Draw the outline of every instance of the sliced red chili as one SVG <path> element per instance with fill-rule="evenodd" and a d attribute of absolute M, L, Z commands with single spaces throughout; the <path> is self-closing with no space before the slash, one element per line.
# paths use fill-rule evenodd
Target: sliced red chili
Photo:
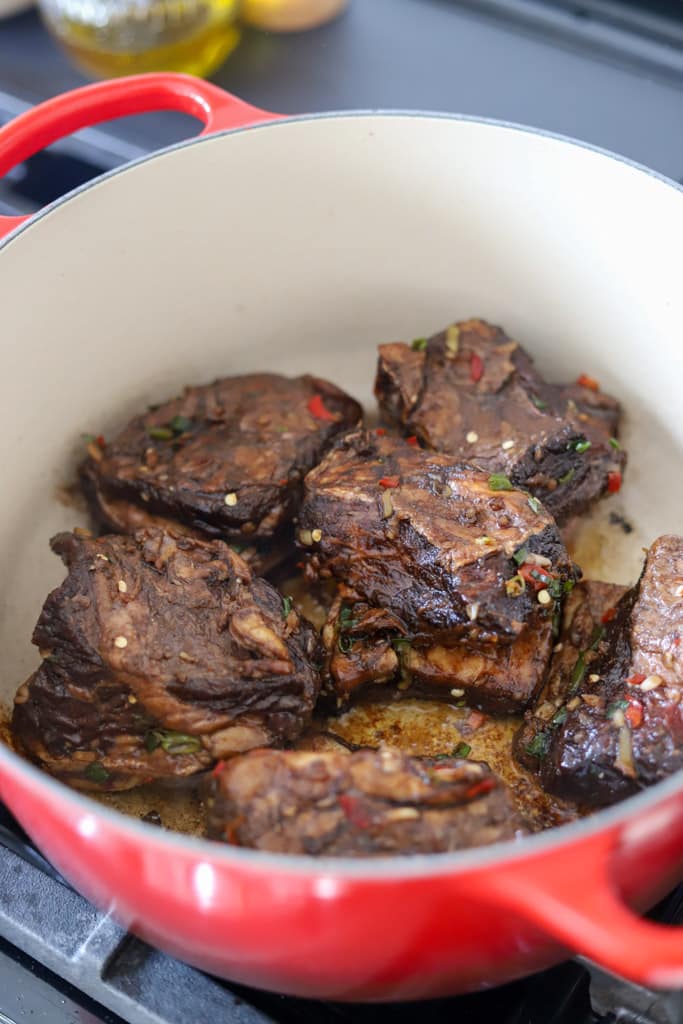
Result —
<path fill-rule="evenodd" d="M 413 435 L 408 437 L 407 436 L 406 440 L 409 445 L 417 447 L 418 445 L 418 440 L 417 436 Z"/>
<path fill-rule="evenodd" d="M 533 563 L 525 562 L 518 568 L 518 574 L 523 578 L 525 582 L 538 591 L 548 586 L 559 577 L 555 574 L 545 570 Z"/>
<path fill-rule="evenodd" d="M 397 488 L 400 484 L 400 477 L 397 475 L 393 475 L 384 477 L 379 480 L 379 485 L 384 488 Z"/>
<path fill-rule="evenodd" d="M 336 421 L 335 415 L 327 409 L 320 394 L 316 394 L 309 399 L 307 406 L 309 412 L 317 419 L 328 421 Z"/>
<path fill-rule="evenodd" d="M 629 706 L 624 713 L 625 718 L 633 728 L 637 728 L 643 723 L 643 707 L 641 703 L 634 699 L 629 699 Z"/>
<path fill-rule="evenodd" d="M 609 471 L 607 477 L 607 489 L 609 493 L 617 493 L 620 491 L 622 483 L 622 475 L 620 471 Z"/>
<path fill-rule="evenodd" d="M 358 799 L 347 794 L 342 794 L 339 798 L 339 804 L 348 820 L 355 826 L 362 829 L 367 828 L 372 824 L 371 819 L 367 814 L 361 805 Z"/>
<path fill-rule="evenodd" d="M 377 427 L 379 428 L 376 428 L 375 432 L 377 436 L 385 436 L 386 434 L 386 429 L 382 427 Z"/>
<path fill-rule="evenodd" d="M 106 443 L 105 439 L 103 435 L 98 435 L 95 440 L 96 444 L 101 448 L 103 449 L 105 447 Z"/>
<path fill-rule="evenodd" d="M 482 712 L 477 710 L 472 710 L 469 715 L 466 723 L 470 729 L 475 730 L 481 727 L 487 719 L 487 715 Z"/>
<path fill-rule="evenodd" d="M 627 678 L 627 684 L 634 686 L 639 685 L 646 680 L 646 676 L 640 673 L 636 673 L 631 676 Z"/>
<path fill-rule="evenodd" d="M 489 792 L 495 787 L 496 783 L 494 779 L 490 778 L 486 778 L 475 784 L 468 789 L 465 794 L 466 799 L 472 799 L 487 792 Z"/>
<path fill-rule="evenodd" d="M 617 613 L 617 609 L 614 607 L 612 607 L 603 614 L 600 621 L 604 624 L 611 622 L 615 617 Z"/>
<path fill-rule="evenodd" d="M 278 480 L 278 485 L 280 486 L 284 486 L 288 484 L 288 478 L 280 478 L 282 479 Z"/>
<path fill-rule="evenodd" d="M 600 386 L 598 381 L 586 374 L 581 374 L 577 379 L 577 383 L 578 385 L 594 391 L 598 391 Z"/>
<path fill-rule="evenodd" d="M 484 362 L 478 354 L 473 352 L 470 356 L 470 376 L 472 381 L 476 383 L 481 379 L 484 371 Z"/>
<path fill-rule="evenodd" d="M 221 760 L 217 762 L 211 773 L 211 777 L 215 778 L 222 772 L 226 765 L 226 762 Z"/>

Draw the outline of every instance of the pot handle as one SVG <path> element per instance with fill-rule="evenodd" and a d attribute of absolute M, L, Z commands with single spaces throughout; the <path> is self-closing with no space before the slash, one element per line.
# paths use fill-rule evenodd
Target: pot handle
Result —
<path fill-rule="evenodd" d="M 503 909 L 512 911 L 520 918 L 534 925 L 573 953 L 582 955 L 604 969 L 640 985 L 661 989 L 683 988 L 683 929 L 642 918 L 624 902 L 613 879 L 611 870 L 616 841 L 614 836 L 596 837 L 582 850 L 570 846 L 563 856 L 542 857 L 536 861 L 513 862 L 493 880 L 489 893 Z"/>
<path fill-rule="evenodd" d="M 193 116 L 205 123 L 201 135 L 276 119 L 280 116 L 252 106 L 209 82 L 188 75 L 176 73 L 149 73 L 95 83 L 52 98 L 26 111 L 0 129 L 0 179 L 12 168 L 40 150 L 61 138 L 88 126 L 120 117 L 163 110 L 173 110 Z M 29 219 L 31 215 L 0 217 L 0 239 Z"/>

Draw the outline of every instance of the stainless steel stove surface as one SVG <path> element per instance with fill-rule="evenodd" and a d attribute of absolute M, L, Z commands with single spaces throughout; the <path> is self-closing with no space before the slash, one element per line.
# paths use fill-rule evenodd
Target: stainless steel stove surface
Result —
<path fill-rule="evenodd" d="M 620 153 L 683 181 L 683 0 L 459 0 L 354 0 L 346 17 L 313 33 L 279 37 L 250 33 L 214 80 L 258 106 L 283 112 L 367 108 L 451 110 L 527 123 L 580 138 Z M 421 1017 L 438 1024 L 598 1024 L 683 1024 L 683 1001 L 678 993 L 653 995 L 574 962 L 490 992 L 416 1005 L 370 1006 L 317 1003 L 249 990 L 219 982 L 144 945 L 82 899 L 56 874 L 0 804 L 0 1024 L 309 1024 L 407 1024 Z M 195 123 L 177 114 L 128 119 L 80 133 L 32 159 L 0 184 L 0 212 L 28 212 L 105 170 L 192 134 Z M 0 122 L 8 120 L 30 104 L 83 83 L 42 30 L 35 12 L 0 22 Z M 656 911 L 660 919 L 683 924 L 683 887 Z"/>

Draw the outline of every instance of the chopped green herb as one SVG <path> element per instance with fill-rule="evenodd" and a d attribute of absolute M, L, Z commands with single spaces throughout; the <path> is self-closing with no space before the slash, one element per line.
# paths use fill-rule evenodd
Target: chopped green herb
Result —
<path fill-rule="evenodd" d="M 423 337 L 412 340 L 411 347 L 414 351 L 424 351 L 427 346 L 427 339 Z"/>
<path fill-rule="evenodd" d="M 599 626 L 595 628 L 591 640 L 590 649 L 596 651 L 604 635 L 605 631 L 604 627 Z"/>
<path fill-rule="evenodd" d="M 583 439 L 572 443 L 569 447 L 578 453 L 583 453 L 588 450 L 591 446 L 591 441 Z"/>
<path fill-rule="evenodd" d="M 617 438 L 610 436 L 609 443 L 612 448 L 616 450 L 621 450 L 621 445 Z"/>
<path fill-rule="evenodd" d="M 626 710 L 629 706 L 629 701 L 621 699 L 620 700 L 616 700 L 609 704 L 606 709 L 606 716 L 611 717 L 619 710 Z"/>
<path fill-rule="evenodd" d="M 562 706 L 556 713 L 553 717 L 551 721 L 551 725 L 556 726 L 563 724 L 567 717 L 568 713 L 566 706 Z"/>
<path fill-rule="evenodd" d="M 498 491 L 510 491 L 514 489 L 510 480 L 506 475 L 499 473 L 494 473 L 489 476 L 488 485 L 491 490 Z"/>
<path fill-rule="evenodd" d="M 470 745 L 464 742 L 460 742 L 453 750 L 452 756 L 460 758 L 467 758 L 470 754 L 472 749 Z"/>
<path fill-rule="evenodd" d="M 528 504 L 531 509 L 535 514 L 539 514 L 541 510 L 541 502 L 537 498 L 533 496 L 529 496 L 527 499 Z"/>
<path fill-rule="evenodd" d="M 558 479 L 558 483 L 560 485 L 569 483 L 575 475 L 575 469 L 571 468 L 568 472 Z"/>
<path fill-rule="evenodd" d="M 570 681 L 570 694 L 576 692 L 583 680 L 586 668 L 585 661 L 585 652 L 581 652 L 578 657 L 573 669 Z"/>
<path fill-rule="evenodd" d="M 160 747 L 167 753 L 174 755 L 194 754 L 201 750 L 201 741 L 196 737 L 176 731 L 159 729 L 148 732 L 145 737 L 145 747 L 149 753 Z"/>
<path fill-rule="evenodd" d="M 233 544 L 229 546 L 231 547 L 231 549 L 237 554 L 241 554 L 245 549 L 245 545 Z"/>
<path fill-rule="evenodd" d="M 464 699 L 460 699 L 456 701 L 455 700 L 454 706 L 457 708 L 462 708 L 466 706 L 466 700 Z"/>
<path fill-rule="evenodd" d="M 548 403 L 544 400 L 535 395 L 531 395 L 531 400 L 536 408 L 540 410 L 547 409 Z"/>
<path fill-rule="evenodd" d="M 398 637 L 396 638 L 392 638 L 391 645 L 396 652 L 400 653 L 407 648 L 410 648 L 411 644 L 410 638 L 402 637 Z"/>
<path fill-rule="evenodd" d="M 540 759 L 544 758 L 547 754 L 550 741 L 550 737 L 548 733 L 540 730 L 526 747 L 527 753 Z"/>
<path fill-rule="evenodd" d="M 288 617 L 292 609 L 293 604 L 293 600 L 291 596 L 284 596 L 282 604 L 282 618 L 285 619 Z"/>
<path fill-rule="evenodd" d="M 181 434 L 190 431 L 194 425 L 192 420 L 182 415 L 177 415 L 172 418 L 169 424 L 171 430 L 176 434 Z"/>
<path fill-rule="evenodd" d="M 526 584 L 524 579 L 521 575 L 517 574 L 504 582 L 507 596 L 514 598 L 521 596 L 524 592 L 526 588 Z"/>
<path fill-rule="evenodd" d="M 512 560 L 519 566 L 523 565 L 527 560 L 529 556 L 529 552 L 527 547 L 523 546 L 515 552 L 512 556 Z"/>
<path fill-rule="evenodd" d="M 85 769 L 84 774 L 87 779 L 95 783 L 100 784 L 104 783 L 109 777 L 109 773 L 102 763 L 98 761 L 92 761 Z"/>
<path fill-rule="evenodd" d="M 340 612 L 339 618 L 340 628 L 342 631 L 355 628 L 359 621 L 353 618 L 352 611 L 348 606 L 344 606 Z"/>
<path fill-rule="evenodd" d="M 354 643 L 354 639 L 346 634 L 339 634 L 338 643 L 338 647 L 341 653 L 346 654 L 350 652 L 352 648 Z"/>
<path fill-rule="evenodd" d="M 147 430 L 150 437 L 155 440 L 171 440 L 174 436 L 173 430 L 167 427 L 160 426 L 158 427 L 152 427 Z"/>

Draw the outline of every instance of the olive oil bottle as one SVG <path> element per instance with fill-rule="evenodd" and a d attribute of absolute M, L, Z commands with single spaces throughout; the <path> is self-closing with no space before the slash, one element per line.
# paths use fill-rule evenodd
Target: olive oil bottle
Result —
<path fill-rule="evenodd" d="M 151 71 L 180 71 L 202 76 L 208 75 L 222 63 L 239 42 L 240 29 L 237 23 L 239 0 L 40 0 L 41 11 L 47 26 L 77 66 L 90 76 L 111 77 Z"/>

